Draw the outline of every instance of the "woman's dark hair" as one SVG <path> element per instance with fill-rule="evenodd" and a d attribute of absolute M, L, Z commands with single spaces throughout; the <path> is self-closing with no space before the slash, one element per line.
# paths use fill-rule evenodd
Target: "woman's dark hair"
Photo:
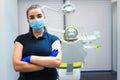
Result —
<path fill-rule="evenodd" d="M 38 8 L 41 9 L 42 13 L 45 15 L 43 10 L 40 5 L 36 4 L 32 5 L 27 9 L 26 14 L 28 20 L 28 13 L 30 10 Z M 33 31 L 32 30 L 31 26 L 30 28 L 29 26 L 29 32 Z M 44 31 L 45 29 L 47 31 L 46 27 L 44 27 Z"/>

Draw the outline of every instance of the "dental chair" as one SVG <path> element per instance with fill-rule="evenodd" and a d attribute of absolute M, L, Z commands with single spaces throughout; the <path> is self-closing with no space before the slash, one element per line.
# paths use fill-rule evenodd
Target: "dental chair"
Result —
<path fill-rule="evenodd" d="M 78 33 L 76 28 L 73 26 L 68 26 L 65 30 L 64 34 L 64 38 L 62 40 L 61 38 L 62 50 L 62 64 L 58 67 L 59 79 L 60 80 L 80 80 L 81 72 L 81 70 L 80 70 L 82 67 L 84 63 L 86 55 L 88 54 L 86 52 L 83 48 L 83 44 L 81 40 L 77 38 Z"/>

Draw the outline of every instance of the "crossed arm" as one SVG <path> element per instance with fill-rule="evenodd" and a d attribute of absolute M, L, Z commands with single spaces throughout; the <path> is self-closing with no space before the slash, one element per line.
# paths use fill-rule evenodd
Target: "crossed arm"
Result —
<path fill-rule="evenodd" d="M 61 56 L 62 56 L 61 52 L 61 48 L 60 41 L 58 40 L 56 41 L 52 44 L 52 49 L 55 50 L 53 49 L 58 49 L 59 52 L 58 53 L 56 57 L 46 56 L 48 57 L 38 56 L 32 55 L 30 59 L 30 63 L 28 62 L 21 61 L 22 55 L 23 46 L 18 42 L 15 42 L 14 48 L 13 59 L 13 64 L 15 71 L 20 72 L 30 72 L 34 71 L 43 70 L 45 66 L 46 67 L 51 67 L 52 68 L 57 67 L 61 64 L 62 60 Z"/>

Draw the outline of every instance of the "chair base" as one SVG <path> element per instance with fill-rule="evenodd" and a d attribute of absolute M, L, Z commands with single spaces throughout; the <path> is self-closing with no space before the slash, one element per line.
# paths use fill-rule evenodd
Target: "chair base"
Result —
<path fill-rule="evenodd" d="M 59 79 L 60 80 L 80 80 L 81 73 L 80 68 L 76 68 L 78 69 L 73 69 L 73 72 L 67 72 L 66 69 L 58 69 Z"/>

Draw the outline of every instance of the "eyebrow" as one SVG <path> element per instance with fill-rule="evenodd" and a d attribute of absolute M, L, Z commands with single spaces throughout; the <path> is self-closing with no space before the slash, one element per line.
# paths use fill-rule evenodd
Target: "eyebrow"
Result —
<path fill-rule="evenodd" d="M 41 14 L 36 14 L 39 16 L 44 16 Z"/>
<path fill-rule="evenodd" d="M 37 16 L 44 16 L 41 14 L 37 14 Z M 33 15 L 28 16 L 31 17 L 35 15 Z"/>
<path fill-rule="evenodd" d="M 33 17 L 35 15 L 31 15 L 28 17 Z"/>
<path fill-rule="evenodd" d="M 34 15 L 30 15 L 29 17 L 28 15 L 28 18 L 33 19 L 34 17 Z"/>

